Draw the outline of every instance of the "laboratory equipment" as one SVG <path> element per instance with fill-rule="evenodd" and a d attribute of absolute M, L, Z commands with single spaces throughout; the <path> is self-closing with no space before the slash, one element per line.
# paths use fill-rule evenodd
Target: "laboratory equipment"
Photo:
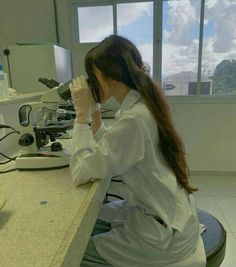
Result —
<path fill-rule="evenodd" d="M 50 89 L 43 94 L 40 102 L 36 102 L 26 103 L 20 106 L 18 113 L 20 128 L 19 130 L 21 134 L 19 140 L 19 144 L 21 148 L 21 153 L 16 159 L 16 168 L 21 169 L 42 169 L 63 167 L 68 166 L 69 158 L 69 152 L 64 148 L 60 142 L 55 141 L 67 133 L 68 130 L 72 129 L 73 125 L 74 114 L 69 87 L 70 81 L 62 85 Z"/>

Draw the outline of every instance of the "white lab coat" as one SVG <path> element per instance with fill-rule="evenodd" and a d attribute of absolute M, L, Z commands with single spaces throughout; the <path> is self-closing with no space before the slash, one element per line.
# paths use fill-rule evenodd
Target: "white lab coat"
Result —
<path fill-rule="evenodd" d="M 94 244 L 98 252 L 107 262 L 116 267 L 158 267 L 162 266 L 169 267 L 204 267 L 206 263 L 204 249 L 200 232 L 199 223 L 196 213 L 193 197 L 189 195 L 177 184 L 175 175 L 167 166 L 158 148 L 158 134 L 156 122 L 144 103 L 138 92 L 131 89 L 121 104 L 121 108 L 117 113 L 116 120 L 110 129 L 106 130 L 103 123 L 94 136 L 93 136 L 88 126 L 78 124 L 74 126 L 73 150 L 70 162 L 70 169 L 73 180 L 76 185 L 84 183 L 97 178 L 105 179 L 117 175 L 121 175 L 127 188 L 127 199 L 123 201 L 115 201 L 105 205 L 101 211 L 100 218 L 111 223 L 112 231 L 94 236 Z M 165 225 L 160 224 L 157 219 L 164 220 Z"/>

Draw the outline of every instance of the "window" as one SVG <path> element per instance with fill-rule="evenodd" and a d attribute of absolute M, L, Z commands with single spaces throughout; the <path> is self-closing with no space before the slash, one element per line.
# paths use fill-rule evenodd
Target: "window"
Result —
<path fill-rule="evenodd" d="M 113 5 L 107 5 L 97 6 L 95 1 L 93 6 L 90 1 L 86 7 L 86 1 L 80 1 L 84 4 L 76 6 L 78 21 L 78 32 L 79 37 L 78 39 L 79 43 L 88 43 L 99 42 L 105 37 L 111 34 L 116 33 L 125 37 L 132 41 L 138 48 L 142 56 L 144 62 L 147 62 L 146 66 L 150 67 L 150 73 L 152 76 L 153 68 L 153 1 L 141 1 L 125 3 L 119 3 L 119 0 L 115 5 L 116 14 L 113 14 L 114 2 Z M 116 20 L 114 23 L 114 16 Z"/>
<path fill-rule="evenodd" d="M 192 82 L 196 84 L 197 80 L 198 50 L 199 42 L 199 14 L 200 10 L 199 1 L 180 0 L 175 0 L 173 1 L 163 1 L 163 20 L 162 55 L 162 85 L 166 95 L 186 95 L 196 93 L 196 90 L 189 89 Z"/>
<path fill-rule="evenodd" d="M 202 75 L 212 81 L 212 95 L 236 95 L 236 1 L 211 1 L 207 0 L 205 7 L 204 34 L 203 42 Z"/>
<path fill-rule="evenodd" d="M 105 37 L 113 33 L 124 36 L 131 40 L 138 48 L 142 55 L 144 61 L 150 65 L 151 69 L 151 74 L 153 78 L 159 80 L 166 95 L 189 95 L 193 96 L 206 95 L 236 95 L 236 28 L 235 24 L 236 10 L 236 1 L 230 0 L 224 0 L 220 1 L 214 0 L 142 0 L 112 0 L 91 1 L 81 0 L 77 7 L 79 37 L 78 39 L 80 43 L 87 42 L 99 42 Z"/>

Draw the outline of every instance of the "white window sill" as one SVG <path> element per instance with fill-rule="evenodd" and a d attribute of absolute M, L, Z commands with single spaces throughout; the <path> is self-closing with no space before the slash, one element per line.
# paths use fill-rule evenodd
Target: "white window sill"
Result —
<path fill-rule="evenodd" d="M 192 103 L 193 104 L 199 104 L 197 103 L 206 104 L 224 104 L 228 103 L 231 104 L 236 104 L 236 97 L 235 95 L 229 96 L 211 96 L 213 95 L 207 96 L 191 96 L 185 95 L 187 96 L 166 96 L 169 102 L 174 104 L 175 103 L 188 104 Z"/>

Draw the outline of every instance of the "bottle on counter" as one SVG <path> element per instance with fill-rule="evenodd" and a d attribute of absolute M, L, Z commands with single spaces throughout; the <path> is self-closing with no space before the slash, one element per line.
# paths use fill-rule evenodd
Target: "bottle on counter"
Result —
<path fill-rule="evenodd" d="M 0 64 L 0 100 L 3 99 L 4 99 L 8 98 L 9 94 L 8 81 L 7 75 L 3 70 L 3 65 Z"/>

